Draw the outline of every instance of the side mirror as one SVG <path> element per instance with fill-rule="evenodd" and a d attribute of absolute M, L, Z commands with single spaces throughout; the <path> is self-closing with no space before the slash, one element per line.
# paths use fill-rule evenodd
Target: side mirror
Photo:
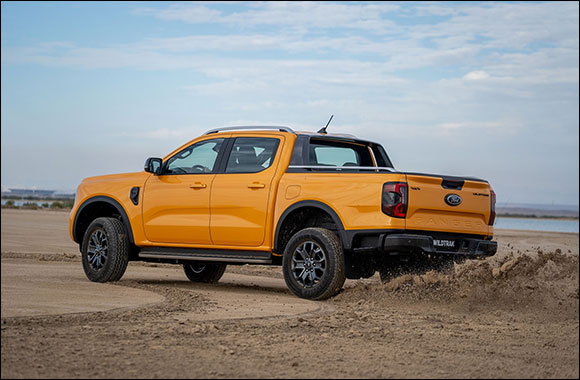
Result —
<path fill-rule="evenodd" d="M 147 172 L 152 173 L 156 175 L 159 175 L 161 170 L 162 162 L 162 158 L 151 157 L 146 160 L 144 167 L 144 170 Z"/>

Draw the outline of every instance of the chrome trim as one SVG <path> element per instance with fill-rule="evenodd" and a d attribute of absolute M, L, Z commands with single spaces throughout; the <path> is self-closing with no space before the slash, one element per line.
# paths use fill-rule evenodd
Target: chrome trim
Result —
<path fill-rule="evenodd" d="M 363 166 L 333 166 L 311 165 L 290 165 L 287 169 L 310 169 L 333 170 L 339 170 L 337 171 L 344 170 L 366 170 L 383 171 L 396 172 L 395 168 L 385 167 L 379 167 L 371 166 L 373 167 Z"/>
<path fill-rule="evenodd" d="M 286 132 L 294 134 L 295 133 L 291 128 L 283 126 L 233 126 L 227 127 L 216 128 L 208 131 L 203 134 L 206 135 L 222 131 L 241 130 L 277 130 L 282 132 Z"/>

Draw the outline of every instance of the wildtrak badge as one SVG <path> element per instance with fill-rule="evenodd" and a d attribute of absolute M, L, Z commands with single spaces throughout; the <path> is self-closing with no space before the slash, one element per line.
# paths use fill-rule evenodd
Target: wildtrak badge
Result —
<path fill-rule="evenodd" d="M 433 241 L 433 245 L 437 247 L 447 247 L 454 248 L 455 246 L 455 241 L 453 240 L 442 240 L 434 239 Z"/>

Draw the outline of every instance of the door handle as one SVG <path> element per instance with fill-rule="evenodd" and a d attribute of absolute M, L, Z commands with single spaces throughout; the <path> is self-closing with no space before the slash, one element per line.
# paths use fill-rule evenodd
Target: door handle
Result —
<path fill-rule="evenodd" d="M 265 186 L 265 184 L 257 182 L 255 182 L 253 183 L 248 185 L 248 188 L 257 189 L 266 187 Z"/>
<path fill-rule="evenodd" d="M 199 189 L 206 188 L 207 186 L 206 184 L 197 182 L 195 183 L 191 185 L 190 184 L 190 188 L 195 189 Z"/>

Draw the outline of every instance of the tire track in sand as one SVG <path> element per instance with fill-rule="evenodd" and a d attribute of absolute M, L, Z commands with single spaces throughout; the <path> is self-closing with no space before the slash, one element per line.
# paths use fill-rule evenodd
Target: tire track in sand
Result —
<path fill-rule="evenodd" d="M 122 281 L 112 284 L 99 284 L 90 282 L 85 278 L 80 263 L 54 262 L 20 259 L 3 259 L 2 264 L 2 317 L 20 319 L 69 315 L 78 315 L 73 319 L 105 319 L 112 314 L 125 320 L 154 315 L 162 319 L 202 322 L 206 321 L 283 318 L 331 312 L 335 309 L 331 304 L 300 299 L 289 292 L 282 280 L 269 278 L 227 273 L 218 284 L 206 284 L 192 283 L 187 280 L 180 266 L 154 268 L 130 265 Z M 77 316 L 84 313 L 96 313 L 100 316 Z"/>

